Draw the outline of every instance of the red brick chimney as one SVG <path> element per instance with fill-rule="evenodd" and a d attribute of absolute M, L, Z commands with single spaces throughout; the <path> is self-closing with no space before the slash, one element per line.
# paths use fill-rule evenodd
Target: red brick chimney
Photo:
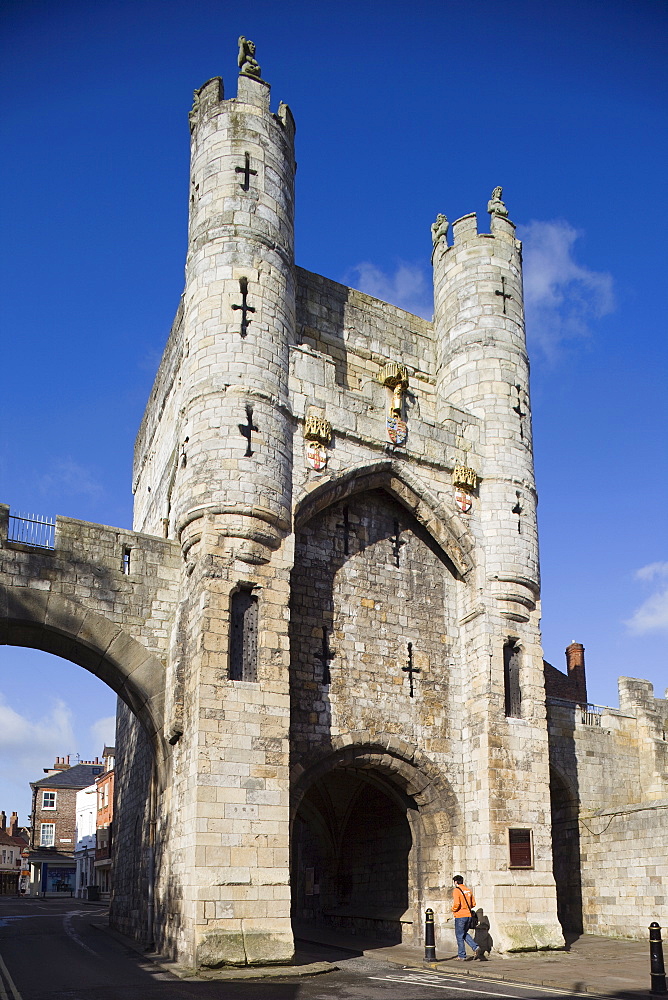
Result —
<path fill-rule="evenodd" d="M 18 814 L 15 812 L 13 812 L 10 817 L 8 831 L 9 835 L 14 837 L 18 836 Z"/>
<path fill-rule="evenodd" d="M 0 829 L 4 831 L 6 828 L 6 815 L 3 809 L 0 813 Z"/>
<path fill-rule="evenodd" d="M 573 695 L 580 703 L 587 703 L 587 694 L 584 651 L 584 646 L 580 643 L 573 641 L 565 650 L 568 676 L 573 690 Z"/>

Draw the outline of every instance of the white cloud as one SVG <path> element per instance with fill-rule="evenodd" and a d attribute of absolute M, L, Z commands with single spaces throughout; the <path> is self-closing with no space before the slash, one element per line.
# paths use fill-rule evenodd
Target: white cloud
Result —
<path fill-rule="evenodd" d="M 431 321 L 433 313 L 433 291 L 431 280 L 427 280 L 425 269 L 419 265 L 400 261 L 393 271 L 385 272 L 371 262 L 366 261 L 354 266 L 346 277 L 347 282 L 361 291 Z"/>
<path fill-rule="evenodd" d="M 50 713 L 45 717 L 37 721 L 32 721 L 20 714 L 8 704 L 4 695 L 0 693 L 0 748 L 3 752 L 3 756 L 8 753 L 18 756 L 25 755 L 42 759 L 45 748 L 56 747 L 59 755 L 63 753 L 62 746 L 73 744 L 72 716 L 70 710 L 64 701 L 56 698 Z"/>
<path fill-rule="evenodd" d="M 115 740 L 116 715 L 99 719 L 90 726 L 90 731 L 95 749 L 96 755 L 100 754 L 104 746 L 114 746 Z"/>
<path fill-rule="evenodd" d="M 662 582 L 655 586 L 654 592 L 639 606 L 625 623 L 630 632 L 639 635 L 654 631 L 668 631 L 668 583 Z M 651 582 L 668 578 L 668 562 L 655 562 L 642 567 L 635 572 L 635 578 L 644 582 Z"/>
<path fill-rule="evenodd" d="M 50 468 L 40 477 L 39 484 L 40 491 L 45 494 L 56 492 L 67 495 L 84 495 L 90 497 L 97 497 L 103 492 L 102 487 L 85 467 L 68 457 L 52 462 Z"/>
<path fill-rule="evenodd" d="M 579 263 L 575 258 L 575 244 L 582 234 L 565 220 L 533 221 L 519 228 L 524 247 L 524 293 L 528 338 L 549 357 L 554 357 L 563 341 L 589 336 L 592 322 L 613 311 L 615 307 L 612 276 L 606 272 L 597 272 Z M 344 280 L 361 291 L 430 320 L 433 314 L 433 293 L 430 275 L 425 266 L 400 260 L 394 269 L 385 271 L 370 261 L 363 261 L 351 269 Z"/>
<path fill-rule="evenodd" d="M 589 336 L 591 321 L 610 313 L 615 307 L 612 276 L 606 272 L 596 272 L 578 263 L 574 256 L 574 244 L 582 234 L 564 220 L 533 221 L 519 229 L 524 245 L 524 291 L 528 338 L 540 347 L 548 357 L 554 357 L 563 341 Z"/>
<path fill-rule="evenodd" d="M 59 699 L 54 700 L 51 710 L 41 718 L 31 719 L 21 714 L 9 705 L 5 696 L 0 692 L 0 775 L 4 795 L 10 795 L 25 814 L 21 817 L 23 823 L 27 820 L 27 808 L 20 803 L 28 800 L 29 782 L 38 780 L 44 776 L 43 769 L 53 763 L 56 757 L 72 752 L 75 746 L 75 739 L 72 726 L 72 714 L 65 702 Z M 17 807 L 11 802 L 4 806 L 12 809 Z"/>
<path fill-rule="evenodd" d="M 668 562 L 655 562 L 643 567 L 636 571 L 635 575 L 636 579 L 647 581 L 663 576 L 668 577 Z"/>

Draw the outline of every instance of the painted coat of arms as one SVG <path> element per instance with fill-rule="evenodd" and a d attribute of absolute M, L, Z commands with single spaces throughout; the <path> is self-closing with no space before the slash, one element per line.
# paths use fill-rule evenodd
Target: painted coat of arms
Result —
<path fill-rule="evenodd" d="M 320 472 L 326 469 L 328 458 L 327 450 L 322 444 L 316 441 L 308 441 L 306 448 L 306 459 L 308 463 L 316 472 Z"/>
<path fill-rule="evenodd" d="M 458 488 L 455 492 L 455 502 L 462 513 L 469 513 L 472 507 L 472 496 L 464 490 Z"/>
<path fill-rule="evenodd" d="M 405 443 L 407 436 L 407 423 L 395 414 L 387 418 L 387 429 L 390 440 L 397 445 L 401 445 Z"/>

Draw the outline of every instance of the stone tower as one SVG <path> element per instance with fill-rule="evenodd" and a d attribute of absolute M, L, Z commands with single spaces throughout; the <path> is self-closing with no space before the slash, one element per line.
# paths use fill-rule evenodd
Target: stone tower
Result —
<path fill-rule="evenodd" d="M 506 909 L 511 898 L 517 914 L 526 914 L 537 946 L 551 946 L 556 941 L 554 921 L 533 920 L 552 891 L 552 869 L 536 865 L 530 877 L 508 872 L 508 838 L 529 830 L 534 857 L 549 857 L 551 849 L 549 782 L 540 624 L 540 584 L 529 387 L 529 368 L 524 327 L 521 247 L 497 187 L 488 205 L 492 233 L 479 233 L 475 213 L 454 222 L 452 247 L 439 240 L 434 249 L 436 384 L 439 399 L 480 418 L 480 439 L 466 452 L 481 475 L 478 518 L 470 518 L 476 538 L 477 612 L 464 623 L 464 647 L 469 650 L 470 684 L 466 713 L 479 731 L 480 744 L 471 755 L 470 789 L 476 780 L 487 788 L 485 805 L 472 796 L 471 830 L 489 868 L 480 879 L 487 899 L 495 898 L 498 909 Z M 524 919 L 516 927 L 509 919 L 501 929 L 506 947 L 528 937 Z M 537 781 L 524 788 L 517 776 L 529 767 Z"/>
<path fill-rule="evenodd" d="M 293 431 L 288 394 L 289 350 L 295 341 L 294 220 L 294 121 L 286 105 L 270 113 L 270 86 L 250 67 L 240 73 L 237 97 L 225 101 L 220 77 L 198 89 L 190 115 L 191 151 L 189 234 L 186 279 L 166 397 L 169 413 L 152 433 L 150 454 L 138 449 L 135 528 L 178 538 L 183 558 L 180 609 L 174 629 L 166 733 L 175 746 L 175 765 L 182 785 L 172 807 L 179 809 L 183 861 L 178 872 L 188 924 L 202 926 L 195 938 L 180 942 L 200 964 L 264 962 L 287 958 L 293 950 L 289 913 L 288 828 L 288 654 L 284 623 L 289 585 Z M 227 638 L 234 628 L 238 645 L 232 650 Z"/>
<path fill-rule="evenodd" d="M 490 204 L 492 233 L 478 234 L 474 215 L 454 223 L 454 245 L 448 246 L 446 221 L 434 233 L 435 318 L 432 323 L 294 266 L 294 121 L 285 104 L 273 114 L 251 43 L 241 38 L 238 95 L 225 101 L 218 77 L 197 90 L 190 120 L 192 140 L 189 237 L 185 290 L 138 439 L 135 458 L 135 531 L 165 537 L 178 547 L 182 575 L 170 630 L 165 696 L 170 788 L 161 838 L 165 848 L 155 879 L 157 913 L 167 899 L 160 941 L 194 964 L 282 962 L 292 956 L 293 922 L 352 928 L 396 940 L 419 938 L 423 907 L 448 915 L 452 871 L 461 870 L 485 904 L 497 948 L 550 947 L 561 943 L 551 865 L 548 760 L 538 609 L 539 584 L 526 348 L 522 312 L 521 251 L 497 188 Z"/>

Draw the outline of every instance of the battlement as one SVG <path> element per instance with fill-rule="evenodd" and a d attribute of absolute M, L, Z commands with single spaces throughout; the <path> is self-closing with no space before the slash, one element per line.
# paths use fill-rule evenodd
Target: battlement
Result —
<path fill-rule="evenodd" d="M 265 113 L 270 113 L 270 100 L 271 86 L 267 81 L 241 72 L 238 77 L 237 93 L 236 97 L 225 100 L 223 78 L 214 77 L 195 90 L 193 96 L 193 106 L 189 114 L 190 129 L 192 133 L 204 118 L 224 104 L 229 109 L 236 105 L 244 105 Z M 294 118 L 288 106 L 281 102 L 273 118 L 283 126 L 290 137 L 294 137 L 296 128 Z"/>
<path fill-rule="evenodd" d="M 496 214 L 491 214 L 491 233 L 479 233 L 477 214 L 474 212 L 466 215 L 455 221 L 452 226 L 454 246 L 462 245 L 471 241 L 480 239 L 487 240 L 496 238 L 509 242 L 515 242 L 515 224 L 507 218 Z"/>
<path fill-rule="evenodd" d="M 270 84 L 263 80 L 251 77 L 241 73 L 238 78 L 238 84 L 236 102 L 254 107 L 265 112 L 269 112 L 270 93 L 271 89 Z"/>

